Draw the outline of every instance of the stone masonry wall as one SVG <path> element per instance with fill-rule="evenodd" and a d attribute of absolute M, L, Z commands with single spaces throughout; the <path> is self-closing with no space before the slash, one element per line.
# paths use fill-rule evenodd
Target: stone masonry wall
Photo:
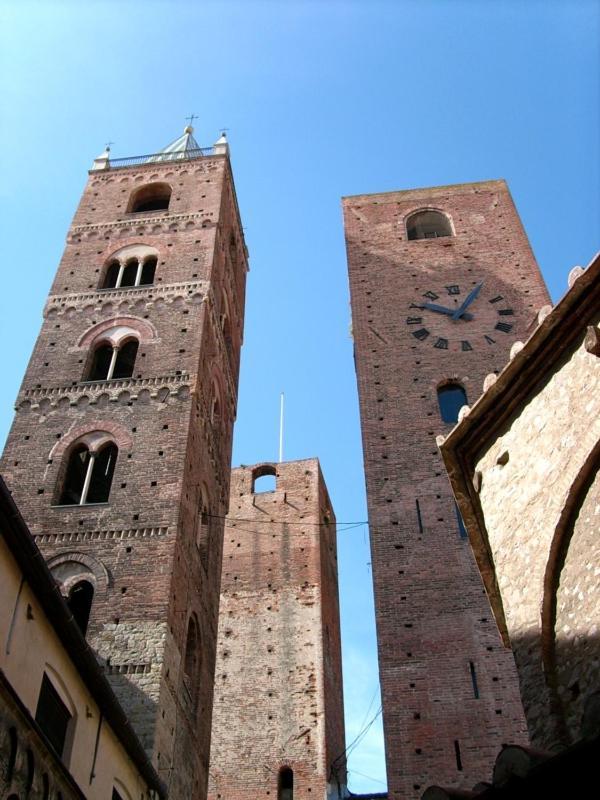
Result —
<path fill-rule="evenodd" d="M 585 350 L 583 329 L 579 340 L 554 369 L 540 377 L 540 381 L 491 446 L 482 453 L 475 467 L 482 473 L 480 500 L 508 630 L 515 653 L 527 719 L 533 743 L 540 748 L 553 748 L 578 739 L 584 700 L 600 686 L 600 639 L 597 627 L 600 610 L 598 579 L 600 560 L 600 486 L 597 473 L 600 462 L 600 377 L 598 357 Z M 555 620 L 543 621 L 543 609 L 555 604 Z M 563 513 L 568 506 L 574 510 L 566 521 Z"/>
<path fill-rule="evenodd" d="M 490 773 L 501 743 L 528 741 L 512 654 L 503 647 L 467 539 L 461 538 L 452 492 L 434 439 L 451 427 L 440 420 L 436 390 L 450 380 L 462 384 L 469 399 L 478 393 L 485 374 L 503 367 L 514 339 L 522 339 L 549 298 L 505 182 L 487 182 L 348 197 L 343 202 L 369 515 L 389 796 L 395 800 L 419 797 L 430 784 L 470 788 Z M 411 214 L 421 209 L 435 209 L 448 216 L 454 235 L 408 241 L 406 223 Z M 427 301 L 456 308 L 481 281 L 484 287 L 469 309 L 473 319 L 454 322 L 449 316 L 418 307 Z"/>
<path fill-rule="evenodd" d="M 343 713 L 335 541 L 335 519 L 317 459 L 234 469 L 232 476 L 230 509 L 226 524 L 210 770 L 210 800 L 274 800 L 278 795 L 279 770 L 286 766 L 294 771 L 294 800 L 325 799 L 328 788 L 337 796 L 338 783 L 345 785 L 345 762 L 332 762 L 344 752 Z M 253 474 L 265 468 L 278 471 L 276 491 L 253 493 Z"/>

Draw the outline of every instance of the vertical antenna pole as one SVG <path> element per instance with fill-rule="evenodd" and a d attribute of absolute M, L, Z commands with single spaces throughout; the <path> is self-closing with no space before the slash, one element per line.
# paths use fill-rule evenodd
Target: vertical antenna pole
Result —
<path fill-rule="evenodd" d="M 284 393 L 282 392 L 280 396 L 280 419 L 279 442 L 279 463 L 281 463 L 283 459 L 283 442 L 284 408 Z"/>

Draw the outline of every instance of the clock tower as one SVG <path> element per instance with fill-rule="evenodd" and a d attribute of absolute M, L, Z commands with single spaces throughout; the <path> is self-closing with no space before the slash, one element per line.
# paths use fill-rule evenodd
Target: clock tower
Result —
<path fill-rule="evenodd" d="M 348 197 L 343 201 L 368 501 L 389 798 L 418 798 L 429 784 L 470 788 L 490 772 L 502 743 L 528 741 L 512 653 L 502 644 L 436 445 L 436 435 L 449 432 L 461 406 L 478 398 L 486 374 L 500 370 L 508 358 L 511 345 L 531 334 L 540 307 L 548 303 L 548 294 L 504 180 Z"/>

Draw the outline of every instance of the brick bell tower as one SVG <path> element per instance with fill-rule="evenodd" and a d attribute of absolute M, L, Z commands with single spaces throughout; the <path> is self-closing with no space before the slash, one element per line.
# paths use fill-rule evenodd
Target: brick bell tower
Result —
<path fill-rule="evenodd" d="M 335 518 L 317 458 L 276 464 L 261 464 L 232 470 L 230 511 L 226 522 L 210 768 L 209 800 L 337 800 L 345 795 L 346 775 Z M 266 492 L 261 483 L 272 480 Z"/>
<path fill-rule="evenodd" d="M 348 197 L 343 202 L 369 512 L 383 714 L 390 798 L 418 798 L 429 784 L 468 788 L 490 775 L 494 759 L 504 742 L 526 742 L 526 730 L 512 654 L 502 644 L 436 445 L 436 435 L 449 432 L 461 406 L 478 398 L 485 376 L 506 364 L 513 341 L 526 339 L 548 294 L 504 180 Z"/>
<path fill-rule="evenodd" d="M 236 406 L 239 358 L 242 336 L 247 258 L 225 137 L 209 150 L 200 150 L 189 126 L 181 137 L 156 155 L 115 160 L 106 151 L 96 160 L 67 237 L 67 243 L 44 312 L 43 324 L 17 399 L 16 414 L 2 461 L 2 473 L 79 623 L 173 798 L 202 798 L 206 796 L 224 516 L 228 505 L 232 435 Z"/>

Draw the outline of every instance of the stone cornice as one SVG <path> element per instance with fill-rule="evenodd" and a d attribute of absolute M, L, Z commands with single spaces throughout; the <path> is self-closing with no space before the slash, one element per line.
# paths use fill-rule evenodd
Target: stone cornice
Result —
<path fill-rule="evenodd" d="M 193 387 L 194 379 L 188 373 L 180 375 L 171 375 L 138 379 L 122 379 L 93 382 L 82 382 L 72 386 L 47 387 L 21 390 L 17 399 L 16 410 L 21 411 L 30 409 L 43 414 L 60 405 L 80 406 L 89 404 L 103 406 L 111 402 L 128 403 L 135 400 L 142 402 L 157 398 L 161 402 L 171 395 L 181 399 L 188 397 Z"/>
<path fill-rule="evenodd" d="M 98 234 L 108 234 L 135 229 L 138 234 L 143 229 L 150 227 L 152 233 L 161 233 L 173 230 L 180 230 L 181 226 L 191 230 L 201 227 L 216 226 L 211 211 L 189 214 L 134 215 L 115 221 L 108 221 L 97 223 L 90 223 L 71 226 L 67 238 L 67 242 L 74 242 L 88 238 L 96 238 Z"/>
<path fill-rule="evenodd" d="M 44 310 L 44 315 L 64 313 L 70 309 L 76 310 L 80 305 L 91 303 L 100 310 L 103 305 L 128 301 L 135 302 L 141 300 L 148 304 L 154 303 L 160 299 L 171 301 L 177 297 L 188 298 L 199 297 L 201 301 L 206 297 L 209 281 L 195 281 L 166 284 L 155 284 L 144 287 L 137 287 L 113 289 L 106 289 L 81 293 L 68 293 L 48 296 Z"/>

